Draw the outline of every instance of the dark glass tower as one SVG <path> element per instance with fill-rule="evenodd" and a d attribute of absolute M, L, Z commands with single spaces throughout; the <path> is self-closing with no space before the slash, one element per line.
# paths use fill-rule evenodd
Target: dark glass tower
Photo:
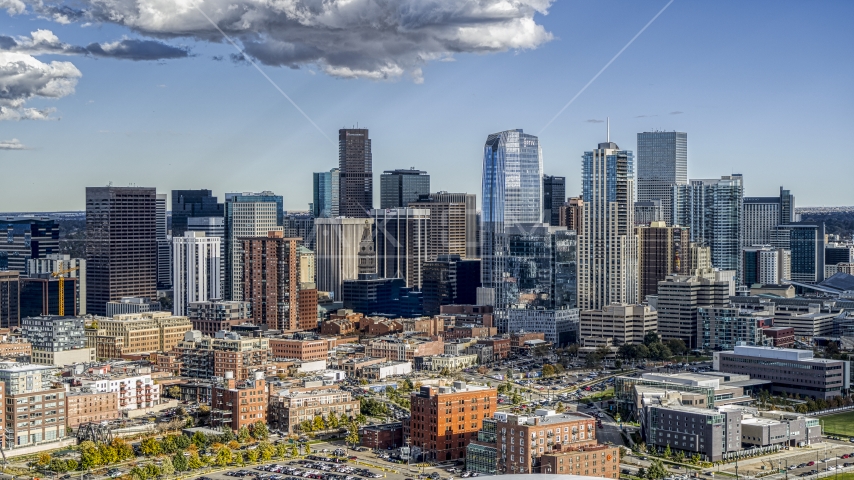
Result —
<path fill-rule="evenodd" d="M 86 218 L 87 240 L 86 249 L 87 271 L 87 313 L 105 316 L 107 302 L 127 297 L 139 297 L 152 299 L 156 297 L 157 269 L 156 216 L 156 192 L 154 188 L 136 187 L 108 187 L 86 187 Z"/>
<path fill-rule="evenodd" d="M 201 189 L 203 190 L 172 190 L 171 195 L 172 221 L 172 237 L 182 237 L 187 230 L 188 222 L 187 218 L 204 217 L 224 217 L 224 204 L 217 202 L 217 197 L 213 196 L 211 190 Z"/>
<path fill-rule="evenodd" d="M 373 185 L 371 144 L 368 129 L 340 129 L 339 134 L 339 215 L 346 217 L 359 218 L 368 218 L 373 207 Z"/>
<path fill-rule="evenodd" d="M 430 176 L 424 171 L 417 170 L 413 169 L 402 169 L 386 171 L 382 174 L 380 179 L 381 195 L 381 209 L 392 208 L 401 208 L 408 207 L 410 203 L 418 201 L 421 195 L 428 195 L 430 192 Z"/>
<path fill-rule="evenodd" d="M 560 223 L 560 207 L 564 205 L 566 201 L 565 190 L 565 177 L 543 175 L 543 222 L 553 226 L 558 226 Z"/>

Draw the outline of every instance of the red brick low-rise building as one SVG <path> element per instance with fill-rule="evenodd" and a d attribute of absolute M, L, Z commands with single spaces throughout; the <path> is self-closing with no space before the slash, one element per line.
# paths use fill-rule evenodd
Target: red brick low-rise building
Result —
<path fill-rule="evenodd" d="M 763 335 L 771 340 L 773 347 L 790 348 L 794 346 L 795 336 L 794 327 L 767 327 L 762 330 Z"/>
<path fill-rule="evenodd" d="M 93 422 L 95 423 L 105 421 L 114 420 L 120 418 L 120 413 L 118 407 L 118 394 L 115 392 L 71 392 L 66 395 L 66 416 L 67 426 L 71 428 L 75 428 L 81 424 Z"/>
<path fill-rule="evenodd" d="M 511 339 L 507 337 L 498 337 L 494 338 L 479 339 L 477 343 L 493 347 L 493 359 L 497 360 L 500 359 L 504 359 L 508 357 L 511 351 Z"/>
<path fill-rule="evenodd" d="M 556 451 L 543 455 L 540 460 L 539 472 L 547 474 L 572 475 L 609 478 L 616 479 L 620 477 L 620 451 L 618 446 L 594 445 L 584 446 L 574 450 Z"/>
<path fill-rule="evenodd" d="M 393 423 L 363 426 L 359 429 L 360 445 L 372 449 L 385 450 L 391 448 L 397 448 L 404 446 L 403 425 L 400 421 Z"/>
<path fill-rule="evenodd" d="M 514 351 L 520 348 L 524 347 L 525 341 L 536 340 L 545 340 L 545 334 L 537 332 L 518 332 L 510 334 L 510 348 Z"/>
<path fill-rule="evenodd" d="M 285 358 L 298 359 L 307 361 L 318 360 L 324 360 L 327 358 L 329 349 L 329 341 L 325 339 L 318 339 L 308 340 L 281 338 L 271 338 L 269 342 L 273 354 L 273 358 Z"/>
<path fill-rule="evenodd" d="M 266 423 L 266 416 L 269 400 L 268 386 L 262 372 L 256 372 L 253 379 L 239 382 L 234 379 L 234 372 L 226 372 L 223 382 L 213 386 L 212 391 L 210 420 L 212 428 L 228 426 L 235 432 L 244 426 L 248 427 L 257 422 Z"/>

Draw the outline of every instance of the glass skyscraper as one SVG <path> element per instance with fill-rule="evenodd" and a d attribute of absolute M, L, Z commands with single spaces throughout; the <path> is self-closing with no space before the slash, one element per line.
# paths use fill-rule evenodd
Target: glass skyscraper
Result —
<path fill-rule="evenodd" d="M 661 220 L 666 222 L 669 227 L 675 224 L 672 215 L 673 185 L 684 185 L 688 184 L 687 163 L 687 133 L 683 132 L 654 131 L 637 133 L 637 202 L 648 202 L 661 201 Z"/>
<path fill-rule="evenodd" d="M 315 218 L 333 218 L 339 216 L 339 168 L 334 168 L 327 172 L 317 172 L 313 173 L 313 186 L 312 213 Z"/>
<path fill-rule="evenodd" d="M 408 208 L 410 203 L 419 201 L 420 195 L 430 195 L 430 176 L 424 171 L 417 170 L 413 169 L 403 169 L 384 171 L 380 178 L 381 200 L 380 209 L 399 208 Z"/>
<path fill-rule="evenodd" d="M 482 245 L 482 283 L 484 288 L 497 289 L 501 284 L 508 244 L 505 237 L 505 229 L 521 224 L 537 224 L 541 222 L 543 209 L 542 180 L 543 168 L 542 151 L 537 137 L 516 129 L 501 132 L 489 135 L 485 144 L 483 161 L 481 237 Z M 497 299 L 497 308 L 504 308 Z"/>

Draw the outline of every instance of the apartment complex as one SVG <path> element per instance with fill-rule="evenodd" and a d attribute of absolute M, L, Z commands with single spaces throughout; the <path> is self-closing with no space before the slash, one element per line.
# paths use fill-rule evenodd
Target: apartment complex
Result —
<path fill-rule="evenodd" d="M 269 341 L 273 358 L 282 359 L 297 359 L 306 361 L 321 360 L 326 360 L 329 348 L 329 342 L 325 339 L 308 339 L 286 338 L 271 338 Z"/>
<path fill-rule="evenodd" d="M 132 410 L 149 408 L 160 404 L 161 386 L 153 381 L 150 374 L 136 374 L 130 375 L 122 373 L 115 374 L 96 375 L 81 379 L 81 386 L 89 391 L 117 395 L 118 410 Z"/>
<path fill-rule="evenodd" d="M 271 356 L 270 345 L 270 340 L 263 338 L 244 338 L 234 332 L 220 331 L 213 336 L 205 336 L 199 331 L 186 331 L 183 341 L 176 345 L 174 350 L 177 354 L 180 361 L 181 374 L 188 377 L 209 379 L 213 377 L 224 377 L 226 372 L 232 372 L 236 380 L 240 381 L 251 378 L 256 371 L 266 371 L 270 365 Z"/>
<path fill-rule="evenodd" d="M 205 302 L 193 302 L 189 303 L 188 316 L 192 324 L 192 329 L 200 331 L 205 335 L 212 336 L 218 332 L 224 330 L 231 330 L 232 326 L 239 325 L 252 320 L 251 309 L 252 304 L 249 302 L 231 301 L 207 301 Z"/>
<path fill-rule="evenodd" d="M 68 428 L 75 428 L 82 424 L 89 423 L 98 423 L 113 420 L 120 418 L 120 414 L 118 404 L 118 394 L 114 392 L 105 392 L 73 391 L 66 394 L 66 419 Z"/>
<path fill-rule="evenodd" d="M 444 353 L 444 344 L 442 340 L 437 339 L 386 337 L 382 337 L 370 341 L 366 346 L 366 356 L 378 358 L 384 358 L 395 361 L 411 361 L 417 356 L 429 356 L 440 355 Z"/>
<path fill-rule="evenodd" d="M 263 372 L 255 372 L 253 377 L 242 381 L 237 381 L 234 377 L 234 372 L 225 372 L 223 381 L 212 387 L 211 412 L 211 426 L 214 428 L 227 426 L 236 432 L 257 422 L 266 423 L 269 391 Z"/>
<path fill-rule="evenodd" d="M 186 332 L 192 330 L 192 324 L 187 317 L 175 316 L 167 312 L 147 312 L 149 313 L 116 315 L 112 318 L 97 318 L 97 328 L 86 331 L 90 347 L 96 347 L 96 358 L 120 358 L 122 355 L 170 351 L 183 339 Z"/>
<path fill-rule="evenodd" d="M 29 364 L 3 364 L 0 368 L 0 383 L 3 387 L 3 393 L 5 409 L 5 448 L 14 449 L 62 440 L 66 435 L 65 389 L 53 380 L 57 370 L 53 367 Z"/>
<path fill-rule="evenodd" d="M 271 395 L 269 409 L 269 423 L 272 427 L 290 434 L 300 433 L 300 424 L 305 421 L 312 421 L 317 415 L 327 419 L 332 414 L 341 419 L 353 418 L 359 414 L 359 400 L 353 398 L 349 391 L 341 390 L 336 387 L 322 387 L 320 388 L 307 388 L 283 389 Z"/>
<path fill-rule="evenodd" d="M 636 228 L 638 240 L 638 266 L 639 298 L 643 301 L 647 295 L 655 295 L 658 290 L 658 283 L 671 274 L 687 274 L 691 265 L 690 258 L 690 251 L 689 232 L 687 228 L 676 226 L 668 226 L 663 222 L 651 222 L 649 226 Z"/>

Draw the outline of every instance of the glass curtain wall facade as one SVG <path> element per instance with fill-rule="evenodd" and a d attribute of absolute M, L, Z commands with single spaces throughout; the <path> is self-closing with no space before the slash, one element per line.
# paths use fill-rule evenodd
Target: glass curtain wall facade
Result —
<path fill-rule="evenodd" d="M 542 179 L 543 166 L 541 149 L 538 138 L 517 129 L 488 135 L 484 150 L 482 188 L 481 244 L 482 272 L 482 287 L 496 290 L 501 288 L 508 250 L 505 228 L 523 224 L 540 224 L 543 210 Z M 496 309 L 507 308 L 507 296 L 496 293 Z"/>
<path fill-rule="evenodd" d="M 338 216 L 339 169 L 335 168 L 327 172 L 317 172 L 313 173 L 313 191 L 312 212 L 315 218 L 333 218 Z"/>
<path fill-rule="evenodd" d="M 684 185 L 688 184 L 687 165 L 687 132 L 674 132 L 657 131 L 637 133 L 638 160 L 637 173 L 637 202 L 661 201 L 663 219 L 669 227 L 675 224 L 672 216 L 672 186 L 677 185 Z"/>

